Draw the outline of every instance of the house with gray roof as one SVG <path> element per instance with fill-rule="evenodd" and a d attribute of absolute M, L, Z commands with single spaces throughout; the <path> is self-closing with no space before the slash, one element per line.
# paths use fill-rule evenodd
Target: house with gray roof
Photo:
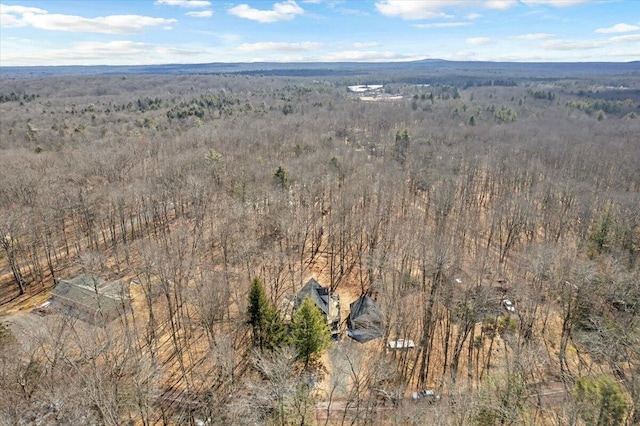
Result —
<path fill-rule="evenodd" d="M 310 279 L 300 290 L 297 294 L 294 303 L 294 310 L 295 312 L 308 296 L 318 306 L 329 326 L 333 335 L 339 334 L 340 314 L 340 299 L 338 295 L 330 292 L 329 288 L 323 287 L 314 279 Z"/>

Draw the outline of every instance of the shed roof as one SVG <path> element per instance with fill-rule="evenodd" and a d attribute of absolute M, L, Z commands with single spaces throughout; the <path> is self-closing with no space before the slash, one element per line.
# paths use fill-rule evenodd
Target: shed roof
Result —
<path fill-rule="evenodd" d="M 382 337 L 383 333 L 382 329 L 383 319 L 383 315 L 382 310 L 379 304 L 369 296 L 362 296 L 358 299 L 350 304 L 350 313 L 347 322 L 347 335 L 362 343 L 374 339 Z"/>
<path fill-rule="evenodd" d="M 74 278 L 66 280 L 60 279 L 57 285 L 52 289 L 51 294 L 56 297 L 84 306 L 90 309 L 108 308 L 129 298 L 129 289 L 125 282 L 120 280 L 111 283 L 107 283 L 102 279 L 90 274 L 84 274 Z"/>

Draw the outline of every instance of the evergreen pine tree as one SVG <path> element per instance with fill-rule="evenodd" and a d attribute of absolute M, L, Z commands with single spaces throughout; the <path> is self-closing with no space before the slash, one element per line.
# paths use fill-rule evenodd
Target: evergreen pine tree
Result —
<path fill-rule="evenodd" d="M 265 313 L 265 321 L 263 333 L 263 349 L 273 350 L 280 346 L 284 345 L 287 341 L 287 331 L 279 311 L 273 306 L 269 305 L 267 310 Z"/>
<path fill-rule="evenodd" d="M 261 282 L 257 277 L 253 279 L 249 292 L 247 315 L 248 317 L 247 322 L 252 328 L 254 346 L 258 347 L 262 350 L 264 346 L 264 332 L 266 328 L 268 311 L 269 311 L 269 302 Z"/>
<path fill-rule="evenodd" d="M 331 334 L 329 328 L 324 319 L 321 312 L 311 299 L 308 296 L 294 315 L 292 321 L 291 340 L 298 352 L 298 358 L 304 362 L 305 368 L 320 355 L 322 351 L 330 346 L 331 342 Z"/>
<path fill-rule="evenodd" d="M 586 424 L 601 426 L 612 426 L 623 425 L 627 404 L 626 397 L 620 386 L 614 378 L 610 376 L 602 376 L 594 378 L 580 377 L 576 380 L 573 391 L 574 397 L 578 402 L 579 410 L 580 415 Z"/>
<path fill-rule="evenodd" d="M 285 339 L 285 328 L 281 316 L 277 309 L 270 304 L 260 280 L 257 277 L 253 279 L 249 292 L 249 300 L 247 312 L 248 317 L 247 322 L 252 327 L 253 339 L 253 344 L 261 350 L 271 350 L 283 343 Z"/>

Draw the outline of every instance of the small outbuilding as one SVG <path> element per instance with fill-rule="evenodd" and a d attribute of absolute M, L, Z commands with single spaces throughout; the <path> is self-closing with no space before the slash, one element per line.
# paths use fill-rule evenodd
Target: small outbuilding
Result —
<path fill-rule="evenodd" d="M 347 319 L 347 335 L 360 343 L 364 343 L 368 341 L 382 337 L 383 333 L 383 315 L 382 310 L 379 304 L 369 296 L 362 296 L 358 299 L 350 304 L 350 313 Z"/>
<path fill-rule="evenodd" d="M 388 341 L 388 348 L 396 350 L 401 349 L 410 349 L 415 347 L 415 343 L 413 340 L 409 339 L 399 339 L 397 340 L 392 340 Z"/>
<path fill-rule="evenodd" d="M 98 277 L 88 274 L 84 274 L 72 279 L 60 279 L 51 292 L 51 299 L 52 305 L 65 314 L 75 317 L 92 324 L 102 324 L 110 322 L 119 316 L 126 310 L 130 308 L 131 299 L 128 283 L 121 280 L 108 283 Z"/>

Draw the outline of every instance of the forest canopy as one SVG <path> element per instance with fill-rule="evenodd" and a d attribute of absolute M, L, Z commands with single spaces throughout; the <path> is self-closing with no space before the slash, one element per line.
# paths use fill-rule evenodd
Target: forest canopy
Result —
<path fill-rule="evenodd" d="M 213 424 L 421 424 L 426 415 L 439 424 L 589 424 L 601 417 L 606 424 L 640 424 L 640 101 L 639 72 L 599 73 L 544 72 L 434 69 L 428 70 L 371 70 L 308 76 L 280 72 L 207 75 L 167 74 L 0 77 L 0 390 L 0 419 L 14 425 L 45 418 L 50 424 L 148 424 L 198 422 Z M 362 344 L 345 338 L 330 342 L 324 333 L 309 351 L 296 327 L 304 321 L 322 330 L 315 306 L 287 315 L 287 304 L 311 277 L 339 296 L 343 332 L 350 304 L 364 294 L 375 300 L 383 312 L 382 337 Z M 84 274 L 129 283 L 131 296 L 112 321 L 94 311 L 91 324 L 49 297 L 57 282 Z M 354 93 L 348 86 L 379 85 L 372 93 Z M 592 401 L 605 411 L 585 410 L 585 401 Z"/>

